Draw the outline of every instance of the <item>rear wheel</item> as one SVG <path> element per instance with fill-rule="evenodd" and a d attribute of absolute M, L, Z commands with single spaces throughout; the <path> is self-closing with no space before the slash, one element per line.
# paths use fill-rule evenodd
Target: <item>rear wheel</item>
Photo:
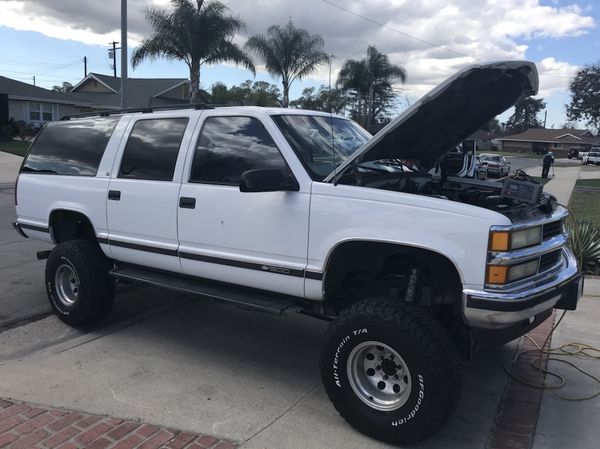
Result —
<path fill-rule="evenodd" d="M 91 324 L 104 318 L 110 311 L 113 305 L 115 288 L 114 282 L 108 275 L 110 262 L 103 253 L 96 242 L 85 240 L 73 240 L 61 243 L 55 247 L 48 258 L 46 266 L 46 288 L 50 304 L 57 316 L 66 323 L 73 326 L 82 326 Z"/>
<path fill-rule="evenodd" d="M 359 431 L 374 438 L 393 444 L 407 444 L 419 442 L 429 437 L 443 425 L 457 404 L 461 387 L 460 357 L 443 329 L 428 313 L 416 307 L 397 303 L 383 297 L 375 297 L 357 302 L 341 313 L 328 330 L 322 349 L 320 363 L 322 379 L 329 398 L 343 418 Z"/>

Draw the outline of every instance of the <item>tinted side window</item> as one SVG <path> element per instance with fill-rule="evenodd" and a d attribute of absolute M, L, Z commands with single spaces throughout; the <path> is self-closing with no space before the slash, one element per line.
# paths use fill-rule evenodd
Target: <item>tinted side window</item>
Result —
<path fill-rule="evenodd" d="M 200 136 L 193 160 L 190 182 L 197 182 L 232 185 L 238 185 L 242 173 L 247 170 L 273 168 L 285 169 L 287 166 L 277 147 L 266 129 L 258 119 L 247 117 L 210 117 L 206 120 Z"/>
<path fill-rule="evenodd" d="M 49 124 L 44 127 L 36 138 L 22 167 L 22 172 L 50 173 L 64 175 L 95 176 L 104 151 L 118 121 L 120 117 L 106 117 L 89 119 L 75 120 Z"/>
<path fill-rule="evenodd" d="M 188 118 L 169 118 L 167 119 L 156 119 L 140 120 L 136 122 L 129 137 L 122 159 L 118 177 L 139 179 L 168 181 L 172 180 L 181 141 L 188 122 Z"/>

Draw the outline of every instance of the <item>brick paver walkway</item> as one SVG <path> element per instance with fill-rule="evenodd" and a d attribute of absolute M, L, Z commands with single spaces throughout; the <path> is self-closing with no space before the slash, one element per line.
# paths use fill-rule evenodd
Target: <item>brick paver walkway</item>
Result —
<path fill-rule="evenodd" d="M 541 402 L 542 390 L 528 386 L 513 378 L 508 378 L 503 397 L 496 416 L 495 421 L 490 433 L 487 449 L 528 449 L 532 448 Z M 530 352 L 525 354 L 520 358 L 518 363 L 512 366 L 511 374 L 530 383 L 539 384 L 542 379 L 538 371 L 531 366 L 531 360 L 538 360 L 539 352 Z M 537 327 L 527 334 L 541 347 L 552 330 L 555 315 L 554 313 Z M 535 345 L 528 339 L 522 338 L 517 351 L 527 351 L 536 349 Z M 547 355 L 542 355 L 541 366 L 545 369 L 547 361 Z M 546 348 L 550 347 L 551 339 L 549 339 Z"/>
<path fill-rule="evenodd" d="M 189 433 L 138 422 L 57 409 L 0 399 L 0 448 L 7 449 L 75 449 L 79 448 L 94 449 L 155 449 L 159 448 L 176 449 L 232 449 L 236 447 L 233 443 L 210 436 Z"/>

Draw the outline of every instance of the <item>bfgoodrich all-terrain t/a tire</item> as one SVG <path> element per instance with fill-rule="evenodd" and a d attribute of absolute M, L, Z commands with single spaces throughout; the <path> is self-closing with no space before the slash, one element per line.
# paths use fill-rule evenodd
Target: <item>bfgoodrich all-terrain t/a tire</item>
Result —
<path fill-rule="evenodd" d="M 73 240 L 58 244 L 51 253 L 48 258 L 45 271 L 47 293 L 51 307 L 60 319 L 71 326 L 83 326 L 91 324 L 104 318 L 110 311 L 113 305 L 115 289 L 114 282 L 108 275 L 110 263 L 96 242 L 85 240 Z"/>
<path fill-rule="evenodd" d="M 321 353 L 320 364 L 322 379 L 329 398 L 342 417 L 360 432 L 382 441 L 394 444 L 410 444 L 424 440 L 436 432 L 445 422 L 456 406 L 460 395 L 461 383 L 460 356 L 441 326 L 425 311 L 411 305 L 399 304 L 387 298 L 375 297 L 357 302 L 341 313 L 332 323 L 326 334 Z"/>

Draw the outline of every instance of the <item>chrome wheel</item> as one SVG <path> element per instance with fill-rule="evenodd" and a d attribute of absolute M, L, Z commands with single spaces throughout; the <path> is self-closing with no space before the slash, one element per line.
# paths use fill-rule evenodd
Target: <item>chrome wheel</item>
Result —
<path fill-rule="evenodd" d="M 60 302 L 66 306 L 72 306 L 77 300 L 79 294 L 80 286 L 79 278 L 71 266 L 66 264 L 62 264 L 57 268 L 55 276 L 55 283 L 56 293 Z"/>
<path fill-rule="evenodd" d="M 366 341 L 355 347 L 349 355 L 347 363 L 347 373 L 350 384 L 355 393 L 364 403 L 377 410 L 384 411 L 390 411 L 395 410 L 403 406 L 409 398 L 411 390 L 411 376 L 406 364 L 400 355 L 389 346 L 377 341 Z"/>

